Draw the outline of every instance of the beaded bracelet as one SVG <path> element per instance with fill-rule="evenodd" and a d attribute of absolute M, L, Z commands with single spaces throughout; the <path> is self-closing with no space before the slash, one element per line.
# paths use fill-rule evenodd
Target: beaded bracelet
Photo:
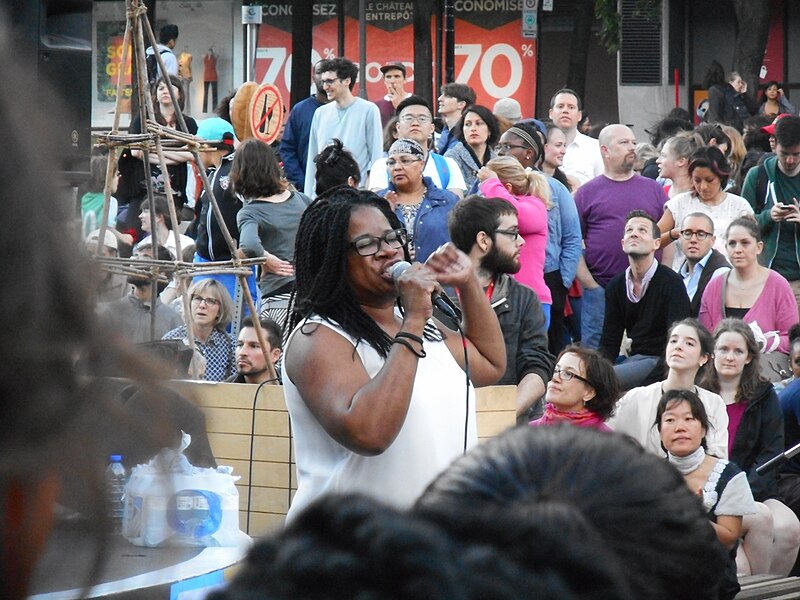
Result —
<path fill-rule="evenodd" d="M 404 339 L 395 337 L 392 342 L 392 344 L 400 344 L 404 346 L 416 356 L 419 358 L 425 358 L 427 355 L 423 347 L 418 353 L 409 342 Z"/>

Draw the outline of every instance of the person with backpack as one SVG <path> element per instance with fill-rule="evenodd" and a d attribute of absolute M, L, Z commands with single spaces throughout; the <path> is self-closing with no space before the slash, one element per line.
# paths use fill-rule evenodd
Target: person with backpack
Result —
<path fill-rule="evenodd" d="M 168 74 L 178 77 L 178 61 L 173 51 L 176 44 L 179 33 L 177 25 L 169 24 L 161 28 L 159 34 L 159 41 L 157 48 Z M 155 54 L 154 48 L 151 46 L 146 49 L 146 63 L 148 75 L 148 80 L 151 86 L 161 77 L 161 72 Z"/>
<path fill-rule="evenodd" d="M 764 248 L 758 259 L 761 264 L 774 270 L 789 281 L 796 299 L 800 301 L 800 230 L 800 209 L 797 204 L 800 197 L 800 117 L 786 116 L 773 125 L 776 142 L 775 155 L 766 157 L 762 164 L 748 171 L 741 194 L 751 204 L 762 232 Z"/>
<path fill-rule="evenodd" d="M 397 139 L 412 139 L 422 147 L 425 154 L 423 176 L 430 177 L 434 185 L 454 193 L 462 199 L 467 188 L 463 175 L 457 163 L 451 158 L 445 157 L 430 150 L 430 144 L 433 139 L 434 127 L 431 108 L 427 101 L 419 96 L 413 95 L 400 102 L 395 110 L 399 120 L 396 125 L 397 131 Z M 367 189 L 377 192 L 387 188 L 389 184 L 389 170 L 386 164 L 386 156 L 375 161 L 370 172 Z"/>
<path fill-rule="evenodd" d="M 741 132 L 743 128 L 743 121 L 756 112 L 754 107 L 747 96 L 747 85 L 737 72 L 731 72 L 726 79 L 721 65 L 713 60 L 704 78 L 704 86 L 708 91 L 708 109 L 703 117 L 703 121 L 707 123 L 717 123 L 729 125 Z"/>

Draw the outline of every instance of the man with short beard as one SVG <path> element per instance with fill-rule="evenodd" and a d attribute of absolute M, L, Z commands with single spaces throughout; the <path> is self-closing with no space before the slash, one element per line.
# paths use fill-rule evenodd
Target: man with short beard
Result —
<path fill-rule="evenodd" d="M 630 264 L 625 271 L 612 278 L 605 290 L 605 315 L 599 351 L 613 363 L 617 361 L 624 332 L 632 340 L 628 358 L 614 367 L 622 388 L 627 390 L 662 379 L 664 370 L 660 363 L 666 346 L 668 330 L 671 324 L 690 316 L 690 302 L 680 276 L 668 267 L 656 261 L 655 254 L 660 245 L 660 231 L 656 221 L 646 211 L 634 210 L 627 214 L 621 246 Z"/>
<path fill-rule="evenodd" d="M 132 287 L 128 295 L 116 301 L 100 304 L 98 308 L 98 318 L 111 330 L 117 333 L 130 343 L 138 343 L 161 339 L 165 333 L 183 324 L 181 317 L 175 310 L 164 304 L 156 295 L 154 309 L 156 313 L 154 334 L 151 338 L 151 286 L 150 279 L 132 275 L 127 278 Z M 153 258 L 153 249 L 151 245 L 139 245 L 134 250 L 134 256 Z M 158 245 L 158 260 L 174 261 L 168 248 Z M 167 283 L 158 281 L 157 290 L 159 294 L 166 288 Z"/>
<path fill-rule="evenodd" d="M 236 362 L 237 374 L 230 378 L 227 382 L 236 383 L 249 383 L 254 384 L 271 383 L 277 386 L 280 382 L 276 379 L 271 379 L 263 350 L 259 341 L 252 317 L 249 316 L 243 319 L 236 346 Z M 259 322 L 263 331 L 268 347 L 266 353 L 274 367 L 281 355 L 281 333 L 280 328 L 274 320 L 267 318 L 262 318 Z"/>
<path fill-rule="evenodd" d="M 545 317 L 539 299 L 531 289 L 517 282 L 511 276 L 520 270 L 520 248 L 525 243 L 519 232 L 517 209 L 506 200 L 498 198 L 484 198 L 473 194 L 456 204 L 449 215 L 449 231 L 453 243 L 469 257 L 475 267 L 479 279 L 498 318 L 506 345 L 507 370 L 496 385 L 517 385 L 517 418 L 526 422 L 537 416 L 538 400 L 544 396 L 546 383 L 552 375 L 555 359 L 548 351 Z"/>

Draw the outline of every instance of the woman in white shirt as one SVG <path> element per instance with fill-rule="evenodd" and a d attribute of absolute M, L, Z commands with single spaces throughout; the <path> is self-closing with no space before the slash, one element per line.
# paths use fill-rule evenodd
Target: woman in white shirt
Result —
<path fill-rule="evenodd" d="M 668 371 L 664 381 L 630 390 L 619 400 L 615 414 L 606 422 L 614 431 L 626 434 L 638 441 L 646 450 L 663 457 L 665 453 L 655 423 L 656 409 L 664 392 L 677 389 L 688 389 L 697 393 L 704 405 L 712 426 L 708 434 L 708 452 L 721 458 L 728 458 L 728 418 L 724 402 L 720 396 L 695 385 L 698 374 L 712 360 L 714 343 L 713 338 L 706 328 L 693 318 L 687 318 L 673 325 L 669 332 L 665 358 Z"/>
<path fill-rule="evenodd" d="M 749 203 L 742 197 L 726 192 L 725 188 L 731 173 L 731 167 L 724 155 L 716 146 L 706 146 L 697 149 L 692 155 L 688 167 L 692 183 L 692 190 L 675 196 L 669 199 L 664 206 L 664 213 L 658 224 L 661 231 L 661 247 L 664 248 L 680 238 L 680 227 L 683 220 L 689 213 L 700 212 L 708 215 L 714 221 L 715 248 L 725 255 L 725 233 L 728 226 L 734 219 L 747 214 L 753 214 L 753 210 Z M 685 258 L 678 244 L 675 249 L 671 267 L 677 272 Z"/>

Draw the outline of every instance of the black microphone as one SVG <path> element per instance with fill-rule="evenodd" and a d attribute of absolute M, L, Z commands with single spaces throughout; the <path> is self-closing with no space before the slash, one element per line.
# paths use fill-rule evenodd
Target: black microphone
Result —
<path fill-rule="evenodd" d="M 434 291 L 431 295 L 432 303 L 444 313 L 451 318 L 457 321 L 460 321 L 460 316 L 457 315 L 456 308 L 444 292 Z M 400 261 L 391 266 L 390 275 L 395 284 L 403 274 L 412 265 L 405 261 Z"/>
<path fill-rule="evenodd" d="M 757 467 L 756 472 L 759 475 L 763 475 L 775 469 L 783 464 L 800 452 L 800 444 L 798 444 L 788 450 L 776 456 L 761 466 Z"/>

